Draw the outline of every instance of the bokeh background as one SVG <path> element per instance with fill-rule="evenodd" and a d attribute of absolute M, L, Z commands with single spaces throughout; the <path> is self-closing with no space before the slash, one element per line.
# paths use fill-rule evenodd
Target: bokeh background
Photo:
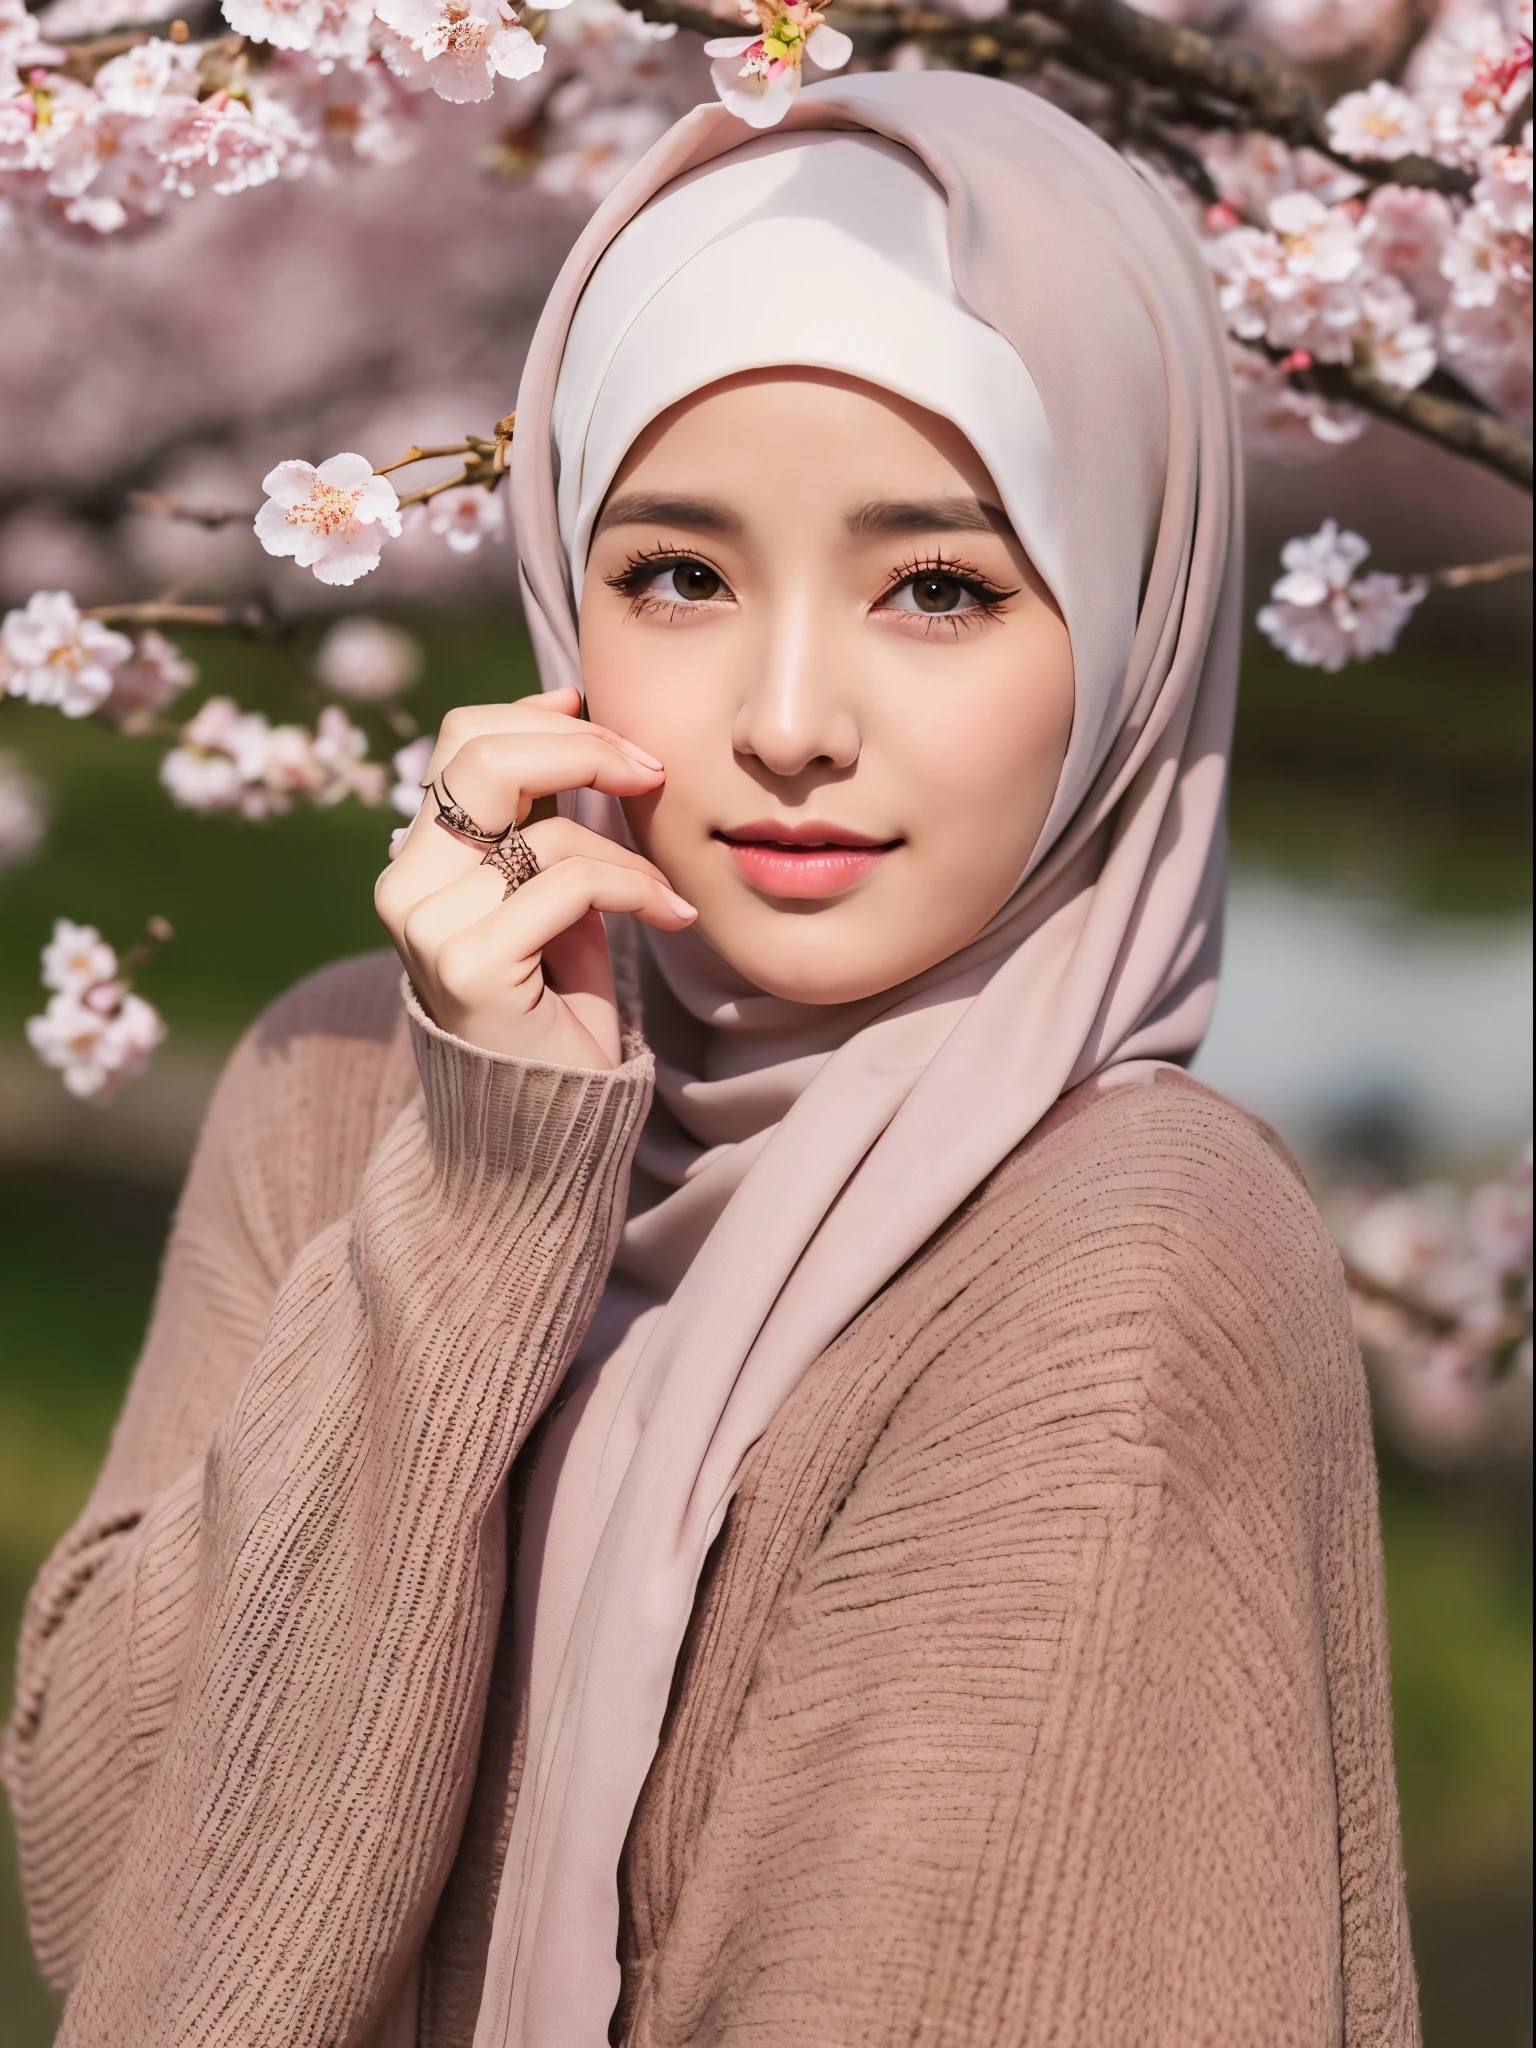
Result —
<path fill-rule="evenodd" d="M 0 877 L 0 1677 L 31 1575 L 80 1505 L 100 1458 L 146 1318 L 168 1221 L 206 1097 L 229 1045 L 269 999 L 313 966 L 378 944 L 370 896 L 392 818 L 350 803 L 255 825 L 175 811 L 155 779 L 160 746 L 10 702 L 0 707 L 0 742 L 52 789 L 53 823 L 39 858 Z M 1404 1184 L 1436 1174 L 1466 1184 L 1503 1171 L 1531 1130 L 1529 581 L 1430 599 L 1394 656 L 1332 677 L 1293 668 L 1256 640 L 1245 669 L 1233 785 L 1234 872 L 1225 988 L 1199 1072 L 1279 1125 L 1322 1191 L 1348 1172 Z M 118 517 L 126 489 L 148 486 L 243 503 L 271 460 L 357 446 L 382 461 L 410 440 L 484 429 L 509 405 L 530 317 L 570 228 L 507 187 L 455 192 L 451 221 L 443 186 L 404 171 L 302 197 L 286 186 L 242 197 L 238 238 L 221 206 L 195 209 L 151 244 L 62 252 L 0 307 L 0 605 L 63 585 L 87 603 L 176 585 L 200 593 L 268 585 L 281 607 L 312 597 L 237 530 L 211 536 Z M 1511 1388 L 1473 1448 L 1408 1453 L 1384 1421 L 1380 1442 L 1398 1752 L 1414 1926 L 1429 2048 L 1503 2048 L 1531 2040 L 1531 1470 L 1529 1382 Z M 1368 534 L 1379 566 L 1410 571 L 1529 547 L 1528 506 L 1512 489 L 1377 425 L 1345 452 L 1254 448 L 1250 612 L 1273 581 L 1280 542 L 1332 515 Z M 127 945 L 156 913 L 178 933 L 141 982 L 172 1028 L 150 1074 L 106 1108 L 73 1102 L 28 1053 L 21 1027 L 41 1005 L 37 956 L 58 914 L 89 922 Z M 505 548 L 457 565 L 405 540 L 358 599 L 418 634 L 427 666 L 409 709 L 425 729 L 454 701 L 509 696 L 534 683 Z M 184 635 L 208 685 L 278 717 L 313 716 L 304 675 L 324 620 L 313 616 L 277 645 Z M 41 2048 L 57 2017 L 28 1955 L 8 1835 L 0 1843 L 0 2048 Z"/>

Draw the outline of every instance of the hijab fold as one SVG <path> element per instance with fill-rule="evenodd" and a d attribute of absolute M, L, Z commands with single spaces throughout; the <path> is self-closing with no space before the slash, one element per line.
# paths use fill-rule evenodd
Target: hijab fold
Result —
<path fill-rule="evenodd" d="M 751 143 L 723 107 L 698 108 L 673 128 L 596 213 L 554 286 L 523 375 L 512 474 L 526 610 L 545 688 L 580 682 L 576 609 L 590 524 L 634 435 L 669 404 L 736 368 L 811 362 L 866 377 L 953 419 L 971 438 L 1062 609 L 1072 641 L 1077 706 L 1066 761 L 1046 825 L 1019 889 L 975 941 L 914 981 L 857 1005 L 797 1006 L 743 985 L 696 933 L 647 935 L 645 1026 L 658 1055 L 657 1105 L 637 1153 L 634 1200 L 613 1274 L 533 1473 L 511 1597 L 528 1732 L 523 1773 L 498 1898 L 475 2048 L 603 2048 L 619 1987 L 617 1877 L 625 1836 L 655 1750 L 700 1571 L 752 1448 L 808 1367 L 1054 1106 L 1078 1082 L 1192 1054 L 1214 1002 L 1224 865 L 1223 807 L 1239 637 L 1240 502 L 1223 346 L 1195 241 L 1157 184 L 1037 95 L 970 75 L 880 73 L 809 87 L 769 143 Z M 839 234 L 863 303 L 902 307 L 911 347 L 838 296 Z M 750 259 L 755 245 L 779 298 L 766 355 L 744 363 L 767 331 Z M 797 300 L 797 247 L 810 280 Z"/>

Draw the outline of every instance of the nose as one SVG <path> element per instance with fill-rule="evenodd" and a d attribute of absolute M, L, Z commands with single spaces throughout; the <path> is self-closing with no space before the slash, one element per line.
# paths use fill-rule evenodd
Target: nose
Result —
<path fill-rule="evenodd" d="M 803 588 L 790 592 L 770 611 L 757 665 L 747 679 L 731 733 L 736 753 L 756 758 L 774 776 L 790 779 L 818 765 L 840 770 L 851 768 L 859 757 L 861 738 L 857 719 L 845 692 L 836 686 L 829 634 L 818 631 L 813 596 Z"/>

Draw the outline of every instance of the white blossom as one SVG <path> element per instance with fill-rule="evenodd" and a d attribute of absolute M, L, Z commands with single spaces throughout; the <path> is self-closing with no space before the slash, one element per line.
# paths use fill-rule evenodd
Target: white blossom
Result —
<path fill-rule="evenodd" d="M 135 636 L 131 658 L 114 671 L 111 692 L 100 708 L 102 717 L 130 733 L 148 730 L 156 714 L 199 679 L 199 669 L 179 648 L 154 628 L 146 628 Z"/>
<path fill-rule="evenodd" d="M 483 540 L 500 541 L 506 524 L 500 497 L 480 486 L 471 485 L 440 492 L 426 502 L 423 508 L 425 526 L 430 533 L 445 540 L 452 551 L 465 556 L 477 552 Z"/>
<path fill-rule="evenodd" d="M 268 499 L 257 514 L 254 533 L 269 554 L 294 557 L 299 566 L 311 568 L 319 582 L 346 586 L 378 566 L 384 540 L 401 532 L 398 497 L 388 477 L 378 476 L 363 456 L 344 452 L 316 467 L 300 460 L 280 463 L 262 481 Z"/>
<path fill-rule="evenodd" d="M 827 26 L 813 0 L 740 0 L 744 18 L 757 23 L 757 33 L 744 37 L 711 39 L 704 44 L 704 53 L 712 59 L 711 77 L 722 103 L 750 127 L 767 128 L 782 120 L 801 90 L 804 58 L 826 71 L 846 65 L 854 49 L 850 37 Z"/>
<path fill-rule="evenodd" d="M 1404 91 L 1383 80 L 1375 80 L 1366 90 L 1349 93 L 1336 102 L 1327 115 L 1328 140 L 1335 150 L 1346 156 L 1362 160 L 1394 161 L 1410 155 L 1427 153 L 1430 138 L 1428 124 L 1418 103 Z"/>
<path fill-rule="evenodd" d="M 52 995 L 43 1013 L 26 1020 L 27 1040 L 44 1064 L 61 1072 L 66 1089 L 76 1097 L 108 1099 L 119 1087 L 145 1072 L 152 1054 L 166 1036 L 166 1024 L 152 1005 L 134 993 L 119 993 L 111 1009 L 69 992 Z"/>
<path fill-rule="evenodd" d="M 330 705 L 321 711 L 311 752 L 312 760 L 325 779 L 311 792 L 318 803 L 329 806 L 352 794 L 370 805 L 384 801 L 387 779 L 383 765 L 367 761 L 368 741 L 366 733 L 350 722 L 340 706 Z"/>
<path fill-rule="evenodd" d="M 232 699 L 215 696 L 181 729 L 180 742 L 160 763 L 160 779 L 176 803 L 187 809 L 208 813 L 232 811 L 254 822 L 286 813 L 298 797 L 326 807 L 352 795 L 373 806 L 384 801 L 387 776 L 383 765 L 367 761 L 367 737 L 337 705 L 323 709 L 315 734 L 296 724 L 272 725 L 262 713 L 243 712 Z"/>
<path fill-rule="evenodd" d="M 339 621 L 328 630 L 315 658 L 315 672 L 325 688 L 335 695 L 360 703 L 385 702 L 406 692 L 418 681 L 422 670 L 421 648 L 408 632 L 368 616 L 354 616 Z"/>
<path fill-rule="evenodd" d="M 131 640 L 94 619 L 83 617 L 69 592 L 41 591 L 33 594 L 26 607 L 8 612 L 0 626 L 0 650 L 7 693 L 41 705 L 55 705 L 68 717 L 83 717 L 98 709 L 111 693 L 115 670 L 134 652 Z"/>
<path fill-rule="evenodd" d="M 23 769 L 17 757 L 8 751 L 0 751 L 0 872 L 29 860 L 42 843 L 47 824 L 47 806 L 42 786 Z"/>
<path fill-rule="evenodd" d="M 112 946 L 103 940 L 97 928 L 61 918 L 55 920 L 52 936 L 41 955 L 41 979 L 44 987 L 67 995 L 81 996 L 96 986 L 112 982 L 118 973 L 118 957 Z"/>
<path fill-rule="evenodd" d="M 1329 519 L 1316 534 L 1287 541 L 1280 555 L 1285 572 L 1272 587 L 1269 603 L 1259 611 L 1256 622 L 1272 643 L 1299 665 L 1336 672 L 1353 660 L 1366 660 L 1393 648 L 1404 624 L 1428 592 L 1427 581 L 1377 572 L 1361 578 L 1354 574 L 1369 554 L 1368 542 Z"/>
<path fill-rule="evenodd" d="M 433 749 L 433 741 L 431 735 L 422 735 L 394 753 L 392 764 L 396 780 L 390 791 L 390 802 L 398 813 L 410 819 L 415 817 L 423 797 L 423 785 Z"/>
<path fill-rule="evenodd" d="M 166 1035 L 164 1022 L 150 1004 L 132 993 L 114 948 L 93 928 L 60 917 L 42 954 L 42 986 L 54 991 L 42 1014 L 26 1021 L 27 1040 L 43 1063 L 62 1072 L 67 1090 L 79 1097 L 110 1095 L 119 1085 L 143 1072 L 151 1054 Z"/>
<path fill-rule="evenodd" d="M 510 0 L 381 0 L 375 12 L 386 33 L 380 47 L 389 67 L 409 83 L 459 105 L 489 99 L 499 76 L 516 80 L 527 77 L 543 66 L 545 51 L 521 24 Z"/>

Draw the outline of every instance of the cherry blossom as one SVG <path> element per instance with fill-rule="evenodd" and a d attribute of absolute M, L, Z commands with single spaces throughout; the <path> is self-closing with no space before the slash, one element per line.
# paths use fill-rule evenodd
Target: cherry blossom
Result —
<path fill-rule="evenodd" d="M 340 706 L 330 705 L 321 710 L 309 757 L 323 778 L 317 786 L 305 790 L 319 805 L 330 806 L 353 794 L 366 804 L 377 805 L 384 800 L 388 778 L 384 766 L 367 760 L 368 738 L 365 732 L 350 722 Z M 298 731 L 298 727 L 279 730 Z"/>
<path fill-rule="evenodd" d="M 315 673 L 324 687 L 331 693 L 361 703 L 386 702 L 408 691 L 421 678 L 422 656 L 418 643 L 405 630 L 361 614 L 339 621 L 328 630 L 315 658 Z"/>
<path fill-rule="evenodd" d="M 408 818 L 414 818 L 422 800 L 424 780 L 433 750 L 433 741 L 431 735 L 422 735 L 396 752 L 392 761 L 395 781 L 390 791 L 390 803 L 396 812 Z"/>
<path fill-rule="evenodd" d="M 167 1031 L 163 1020 L 151 1004 L 131 992 L 129 972 L 154 946 L 143 947 L 123 963 L 96 928 L 58 918 L 51 938 L 42 955 L 43 986 L 54 991 L 42 1014 L 26 1021 L 26 1038 L 44 1064 L 61 1072 L 67 1090 L 78 1097 L 108 1098 L 120 1085 L 142 1073 Z M 151 926 L 154 944 L 169 936 L 169 928 L 157 922 Z"/>
<path fill-rule="evenodd" d="M 467 555 L 477 552 L 483 540 L 499 541 L 504 533 L 505 519 L 500 497 L 481 487 L 469 486 L 438 493 L 424 505 L 424 524 L 429 532 L 444 539 L 455 553 Z"/>
<path fill-rule="evenodd" d="M 160 761 L 160 781 L 180 807 L 205 813 L 233 812 L 248 820 L 259 821 L 287 813 L 299 797 L 326 808 L 351 795 L 372 806 L 384 802 L 388 774 L 382 765 L 367 760 L 368 738 L 337 705 L 324 708 L 314 734 L 298 724 L 271 724 L 264 714 L 244 711 L 230 698 L 212 697 L 181 730 L 179 744 Z"/>
<path fill-rule="evenodd" d="M 543 65 L 544 50 L 521 24 L 510 0 L 380 0 L 375 13 L 385 32 L 381 46 L 384 59 L 403 80 L 422 89 L 429 87 L 441 98 L 458 105 L 489 99 L 499 76 L 515 80 L 528 77 Z M 567 4 L 567 0 L 551 0 L 553 5 Z"/>
<path fill-rule="evenodd" d="M 1465 1193 L 1447 1182 L 1360 1196 L 1346 1191 L 1330 1205 L 1333 1224 L 1351 1268 L 1357 1331 L 1400 1418 L 1426 1451 L 1455 1454 L 1473 1449 L 1488 1427 L 1496 1387 L 1511 1376 L 1531 1377 L 1532 1273 L 1531 1148 L 1527 1146 L 1507 1177 Z"/>
<path fill-rule="evenodd" d="M 0 749 L 0 872 L 28 861 L 41 846 L 47 827 L 47 804 L 42 785 L 24 770 L 16 755 Z"/>
<path fill-rule="evenodd" d="M 77 924 L 67 918 L 55 920 L 52 936 L 41 955 L 41 982 L 46 989 L 79 997 L 98 985 L 111 982 L 119 970 L 116 951 L 103 940 L 95 927 Z"/>
<path fill-rule="evenodd" d="M 132 656 L 114 671 L 111 691 L 100 707 L 100 715 L 126 732 L 137 733 L 149 730 L 157 713 L 198 680 L 199 669 L 180 649 L 154 628 L 143 629 L 134 638 Z"/>
<path fill-rule="evenodd" d="M 1286 190 L 1268 203 L 1268 228 L 1240 226 L 1220 232 L 1205 247 L 1217 279 L 1220 304 L 1234 336 L 1322 362 L 1364 361 L 1381 380 L 1402 389 L 1413 389 L 1431 375 L 1437 362 L 1433 330 L 1421 319 L 1409 289 L 1374 261 L 1375 219 L 1354 200 L 1327 205 L 1310 191 Z"/>
<path fill-rule="evenodd" d="M 1328 141 L 1339 153 L 1356 159 L 1394 161 L 1413 154 L 1427 153 L 1430 138 L 1428 122 L 1415 99 L 1384 80 L 1375 80 L 1366 90 L 1348 94 L 1335 103 L 1327 117 Z"/>
<path fill-rule="evenodd" d="M 115 670 L 133 654 L 133 641 L 93 619 L 82 616 L 73 598 L 64 591 L 35 592 L 25 608 L 9 611 L 0 625 L 0 680 L 9 694 L 39 704 L 57 706 L 66 717 L 79 718 L 96 711 L 112 693 Z"/>
<path fill-rule="evenodd" d="M 1362 661 L 1391 650 L 1402 628 L 1429 589 L 1426 580 L 1376 572 L 1362 578 L 1355 574 L 1370 552 L 1368 542 L 1329 519 L 1316 534 L 1287 542 L 1280 553 L 1285 574 L 1273 585 L 1269 602 L 1257 615 L 1258 628 L 1296 664 L 1336 672 L 1353 660 Z"/>
<path fill-rule="evenodd" d="M 804 57 L 825 71 L 839 69 L 849 61 L 853 48 L 850 37 L 825 25 L 823 14 L 808 0 L 740 0 L 743 17 L 757 25 L 758 33 L 749 37 L 716 39 L 705 43 L 705 54 L 713 59 L 711 76 L 723 104 L 751 127 L 770 127 L 781 121 L 801 89 Z"/>
<path fill-rule="evenodd" d="M 311 568 L 318 582 L 346 586 L 378 566 L 383 543 L 402 532 L 397 493 L 387 477 L 378 476 L 363 456 L 344 452 L 318 466 L 296 460 L 280 463 L 262 481 L 268 499 L 256 516 L 255 534 L 268 554 L 294 557 L 300 567 Z"/>
<path fill-rule="evenodd" d="M 42 1014 L 28 1019 L 25 1028 L 28 1041 L 45 1065 L 61 1071 L 66 1089 L 75 1097 L 108 1100 L 121 1085 L 144 1074 L 154 1051 L 167 1035 L 164 1021 L 151 1004 L 133 993 L 124 993 L 106 1013 L 91 1001 L 62 993 L 51 997 Z"/>

